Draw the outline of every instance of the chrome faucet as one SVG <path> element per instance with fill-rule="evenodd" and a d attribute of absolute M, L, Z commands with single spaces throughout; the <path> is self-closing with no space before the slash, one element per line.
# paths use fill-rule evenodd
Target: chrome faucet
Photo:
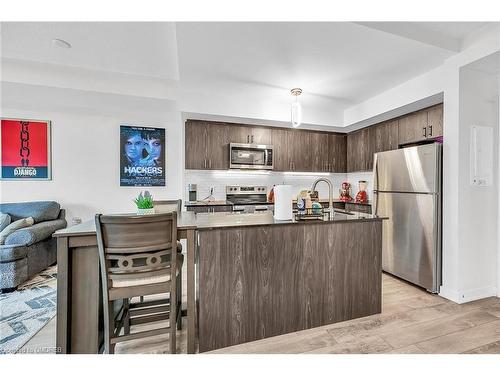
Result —
<path fill-rule="evenodd" d="M 329 206 L 328 211 L 330 211 L 333 215 L 333 185 L 331 181 L 329 179 L 325 178 L 319 178 L 313 182 L 311 190 L 312 192 L 315 191 L 317 184 L 322 181 L 326 183 L 327 183 L 329 190 Z M 319 195 L 318 193 L 318 197 L 319 199 Z"/>

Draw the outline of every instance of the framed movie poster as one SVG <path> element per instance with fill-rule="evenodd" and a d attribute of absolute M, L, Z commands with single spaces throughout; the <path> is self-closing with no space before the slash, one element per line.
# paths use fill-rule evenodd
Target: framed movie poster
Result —
<path fill-rule="evenodd" d="M 165 186 L 166 181 L 165 174 L 165 129 L 159 128 L 140 127 L 132 126 L 120 126 L 120 186 Z"/>
<path fill-rule="evenodd" d="M 51 168 L 50 121 L 18 119 L 11 119 L 1 118 L 0 139 L 1 147 L 0 162 L 1 166 L 0 175 L 1 179 L 6 180 L 51 180 Z"/>

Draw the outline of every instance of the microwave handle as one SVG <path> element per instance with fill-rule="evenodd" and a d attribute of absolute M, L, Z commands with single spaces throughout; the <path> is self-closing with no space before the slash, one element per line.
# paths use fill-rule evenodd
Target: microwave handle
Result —
<path fill-rule="evenodd" d="M 267 166 L 268 164 L 268 149 L 265 149 L 264 154 L 264 166 Z"/>

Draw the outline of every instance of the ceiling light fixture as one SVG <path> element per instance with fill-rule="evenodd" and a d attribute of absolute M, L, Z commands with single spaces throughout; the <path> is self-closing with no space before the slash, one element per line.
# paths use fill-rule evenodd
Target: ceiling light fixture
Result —
<path fill-rule="evenodd" d="M 57 39 L 57 38 L 52 40 L 53 45 L 54 45 L 61 48 L 69 49 L 72 47 L 70 43 L 62 39 Z"/>
<path fill-rule="evenodd" d="M 302 121 L 302 109 L 301 105 L 298 101 L 298 96 L 302 94 L 302 89 L 298 88 L 293 88 L 291 91 L 291 95 L 295 97 L 295 99 L 293 103 L 292 101 L 291 108 L 291 121 L 293 128 L 299 127 Z"/>

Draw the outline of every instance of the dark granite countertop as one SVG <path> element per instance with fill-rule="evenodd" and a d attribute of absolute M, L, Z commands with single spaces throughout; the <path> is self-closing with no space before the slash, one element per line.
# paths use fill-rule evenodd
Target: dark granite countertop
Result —
<path fill-rule="evenodd" d="M 383 220 L 387 218 L 358 212 L 349 212 L 341 210 L 335 210 L 333 217 L 326 220 L 299 220 L 283 221 L 275 220 L 271 211 L 265 211 L 261 213 L 242 213 L 228 212 L 206 213 L 181 212 L 178 216 L 177 223 L 180 230 L 196 229 L 200 230 L 211 229 L 249 226 L 286 225 L 302 223 L 307 225 L 347 222 L 353 223 L 363 221 Z M 95 234 L 95 224 L 94 220 L 90 220 L 83 223 L 60 230 L 55 232 L 54 237 L 63 237 L 72 236 L 91 235 Z"/>

